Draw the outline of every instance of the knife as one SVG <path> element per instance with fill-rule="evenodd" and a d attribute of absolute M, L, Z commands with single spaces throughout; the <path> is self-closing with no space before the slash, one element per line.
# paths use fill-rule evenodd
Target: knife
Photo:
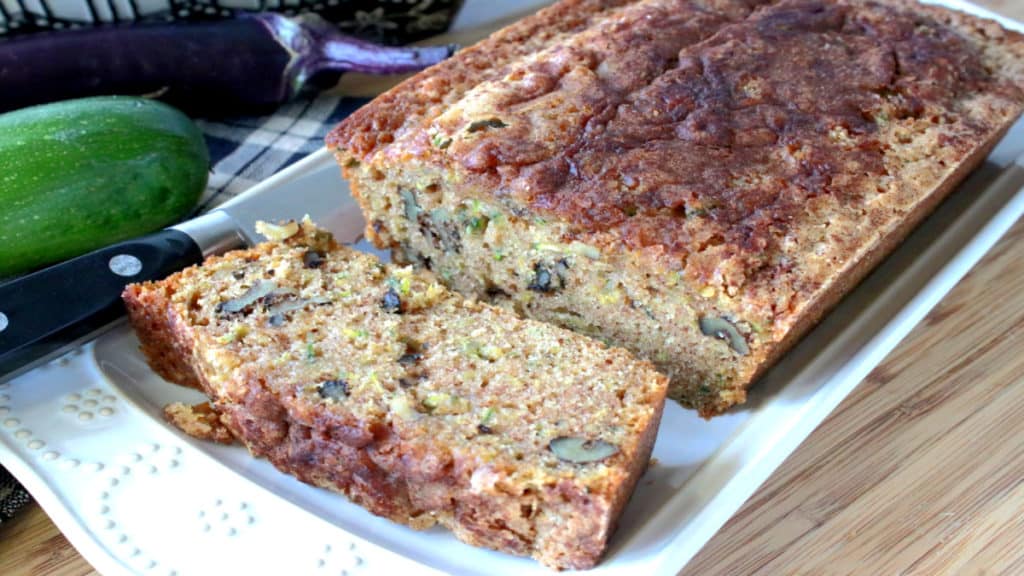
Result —
<path fill-rule="evenodd" d="M 250 192 L 242 194 L 210 212 L 152 234 L 110 246 L 13 280 L 0 285 L 0 381 L 7 380 L 65 352 L 72 347 L 97 336 L 125 313 L 120 294 L 128 283 L 160 279 L 188 266 L 200 263 L 205 257 L 254 244 L 260 239 L 254 228 L 257 220 L 275 222 L 309 216 L 320 226 L 334 233 L 340 242 L 353 241 L 362 231 L 362 221 L 331 154 L 323 149 L 268 180 Z"/>

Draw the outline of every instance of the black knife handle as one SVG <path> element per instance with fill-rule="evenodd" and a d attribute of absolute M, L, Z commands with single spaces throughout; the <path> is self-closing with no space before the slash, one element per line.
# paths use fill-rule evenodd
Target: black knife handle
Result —
<path fill-rule="evenodd" d="M 159 279 L 203 260 L 202 250 L 188 234 L 174 229 L 166 229 L 153 234 L 107 247 L 0 285 L 0 375 L 8 373 L 60 349 L 101 328 L 124 313 L 121 294 L 128 283 Z"/>

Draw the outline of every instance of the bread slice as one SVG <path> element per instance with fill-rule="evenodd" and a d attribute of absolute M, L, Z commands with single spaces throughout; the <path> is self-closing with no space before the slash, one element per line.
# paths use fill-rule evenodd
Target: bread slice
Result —
<path fill-rule="evenodd" d="M 344 120 L 328 138 L 367 218 L 367 234 L 378 246 L 394 248 L 397 259 L 430 268 L 455 289 L 630 349 L 671 376 L 670 396 L 710 417 L 745 399 L 747 387 L 871 269 L 984 157 L 1018 116 L 1024 104 L 1024 38 L 996 24 L 950 10 L 894 0 L 564 0 L 403 83 Z"/>
<path fill-rule="evenodd" d="M 270 228 L 279 240 L 217 257 L 158 282 L 130 285 L 123 295 L 144 352 L 154 370 L 169 380 L 203 389 L 230 432 L 253 452 L 305 482 L 340 492 L 374 513 L 420 529 L 441 523 L 470 544 L 533 557 L 554 568 L 587 568 L 599 560 L 620 514 L 648 461 L 664 403 L 667 379 L 627 353 L 554 326 L 517 318 L 511 312 L 454 295 L 427 273 L 381 263 L 376 257 L 336 245 L 327 233 L 294 223 Z M 217 430 L 203 409 L 203 430 Z"/>

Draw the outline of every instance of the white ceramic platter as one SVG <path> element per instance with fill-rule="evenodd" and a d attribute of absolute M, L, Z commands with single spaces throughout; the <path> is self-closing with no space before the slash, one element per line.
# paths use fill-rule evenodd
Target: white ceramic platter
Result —
<path fill-rule="evenodd" d="M 300 483 L 239 448 L 199 443 L 163 423 L 160 408 L 170 401 L 199 401 L 200 394 L 165 383 L 147 368 L 131 331 L 123 324 L 65 356 L 0 386 L 0 461 L 24 483 L 71 541 L 95 567 L 106 575 L 303 574 L 337 575 L 445 572 L 462 574 L 517 575 L 548 572 L 532 561 L 463 545 L 442 529 L 417 532 L 373 516 L 339 496 Z M 1024 123 L 1018 123 L 987 161 L 938 211 L 753 389 L 747 404 L 707 423 L 673 404 L 667 407 L 654 453 L 657 463 L 646 473 L 627 509 L 607 557 L 594 574 L 675 574 L 821 421 L 991 247 L 1024 211 L 1024 170 L 1004 170 L 1024 149 Z M 313 173 L 324 186 L 343 187 L 329 155 L 319 152 L 260 185 L 268 186 Z M 358 210 L 351 203 L 351 236 L 360 229 Z M 946 5 L 986 14 L 957 0 L 947 0 Z M 467 15 L 485 14 L 471 1 Z"/>

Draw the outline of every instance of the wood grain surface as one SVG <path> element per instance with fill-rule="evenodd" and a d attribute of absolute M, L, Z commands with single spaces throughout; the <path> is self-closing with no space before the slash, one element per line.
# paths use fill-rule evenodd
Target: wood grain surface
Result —
<path fill-rule="evenodd" d="M 732 574 L 1024 574 L 1024 441 L 1024 334 L 1024 222 L 1019 222 L 987 256 L 790 457 L 685 568 L 683 575 Z"/>
<path fill-rule="evenodd" d="M 1024 407 L 1024 222 L 1018 222 L 990 253 L 790 457 L 685 568 L 682 576 L 774 574 L 959 575 L 1024 574 Z M 75 551 L 38 506 L 34 505 L 0 528 L 0 575 L 88 576 L 98 574 Z M 1024 21 L 1024 0 L 975 0 L 979 4 Z"/>

